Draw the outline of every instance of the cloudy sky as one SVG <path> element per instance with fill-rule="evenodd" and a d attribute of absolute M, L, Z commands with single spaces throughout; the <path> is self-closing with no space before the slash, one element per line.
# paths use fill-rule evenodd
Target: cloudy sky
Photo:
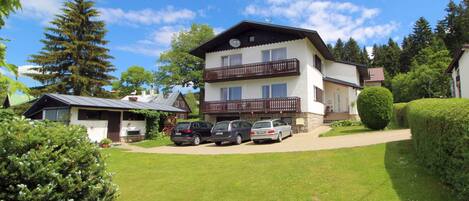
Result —
<path fill-rule="evenodd" d="M 326 43 L 333 43 L 339 38 L 345 39 L 352 37 L 358 40 L 361 46 L 369 47 L 376 43 L 385 43 L 389 37 L 399 41 L 411 31 L 412 25 L 418 17 L 423 16 L 429 20 L 433 25 L 445 15 L 444 9 L 447 4 L 447 0 L 367 0 L 334 1 L 300 0 L 296 1 L 282 0 L 225 0 L 221 1 L 207 0 L 200 1 L 176 0 L 160 0 L 156 1 L 140 0 L 97 0 L 96 7 L 101 11 L 101 19 L 106 21 L 108 32 L 106 39 L 110 41 L 108 47 L 111 51 L 111 55 L 115 57 L 112 61 L 118 70 L 113 73 L 117 76 L 131 65 L 139 65 L 153 71 L 157 69 L 156 62 L 160 53 L 168 49 L 173 34 L 188 27 L 193 23 L 203 23 L 208 24 L 214 28 L 216 32 L 220 32 L 243 20 L 269 21 L 273 23 L 317 30 Z M 49 22 L 55 15 L 60 13 L 63 0 L 22 0 L 23 9 L 10 17 L 5 28 L 0 31 L 0 37 L 9 39 L 7 59 L 11 63 L 21 66 L 33 65 L 27 62 L 30 55 L 38 52 L 42 46 L 40 41 L 43 37 L 44 28 L 49 26 Z M 39 84 L 26 78 L 19 78 L 30 86 L 36 86 Z"/>

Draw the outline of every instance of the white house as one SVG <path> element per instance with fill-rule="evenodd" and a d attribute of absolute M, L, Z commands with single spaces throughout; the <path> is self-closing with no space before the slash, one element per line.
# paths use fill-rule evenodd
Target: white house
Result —
<path fill-rule="evenodd" d="M 357 111 L 355 102 L 365 79 L 369 79 L 369 75 L 365 66 L 346 62 L 336 61 L 327 47 L 316 31 L 291 27 L 248 21 L 243 21 L 191 51 L 193 55 L 205 59 L 205 69 L 204 73 L 205 87 L 205 100 L 202 108 L 207 120 L 214 122 L 224 120 L 241 118 L 253 121 L 261 119 L 274 118 L 280 118 L 292 124 L 297 131 L 307 131 L 320 125 L 326 120 L 357 118 Z"/>
<path fill-rule="evenodd" d="M 446 73 L 450 74 L 452 78 L 451 88 L 452 96 L 462 98 L 469 98 L 469 44 L 465 44 L 458 52 L 456 52 L 455 56 L 446 71 Z"/>
<path fill-rule="evenodd" d="M 146 131 L 146 126 L 145 117 L 139 114 L 130 112 L 129 110 L 145 109 L 177 113 L 186 111 L 171 106 L 154 103 L 147 103 L 110 99 L 87 97 L 56 94 L 45 94 L 34 103 L 24 114 L 25 117 L 38 120 L 45 120 L 58 121 L 74 125 L 81 125 L 86 127 L 90 141 L 98 142 L 105 138 L 108 138 L 115 142 L 122 141 L 132 141 L 142 139 Z"/>

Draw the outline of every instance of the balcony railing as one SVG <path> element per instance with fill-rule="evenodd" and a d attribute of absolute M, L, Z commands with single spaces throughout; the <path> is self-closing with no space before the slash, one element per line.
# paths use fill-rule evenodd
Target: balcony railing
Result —
<path fill-rule="evenodd" d="M 282 60 L 267 62 L 254 63 L 235 66 L 230 66 L 214 68 L 205 69 L 204 76 L 204 80 L 207 82 L 216 82 L 236 80 L 255 79 L 259 78 L 272 77 L 300 75 L 299 65 L 299 61 L 296 59 L 285 59 L 287 60 Z"/>
<path fill-rule="evenodd" d="M 228 101 L 205 101 L 203 104 L 203 112 L 206 113 L 250 113 L 288 112 L 301 112 L 300 97 L 286 97 L 284 98 L 255 99 L 232 100 Z"/>

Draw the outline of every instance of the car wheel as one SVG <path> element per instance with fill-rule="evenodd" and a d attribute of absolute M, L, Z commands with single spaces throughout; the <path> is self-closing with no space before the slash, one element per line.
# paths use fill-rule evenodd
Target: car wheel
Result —
<path fill-rule="evenodd" d="M 175 142 L 173 143 L 177 146 L 181 146 L 183 144 L 180 142 Z"/>
<path fill-rule="evenodd" d="M 242 143 L 242 139 L 241 135 L 237 135 L 235 139 L 235 144 L 238 145 Z"/>
<path fill-rule="evenodd" d="M 201 141 L 200 137 L 197 135 L 196 135 L 193 140 L 193 145 L 199 145 Z"/>
<path fill-rule="evenodd" d="M 253 140 L 253 143 L 256 144 L 260 144 L 260 141 L 258 140 Z"/>
<path fill-rule="evenodd" d="M 283 138 L 282 140 L 282 135 L 281 131 L 278 135 L 277 143 L 278 142 L 282 142 Z"/>
<path fill-rule="evenodd" d="M 214 143 L 218 146 L 222 145 L 222 142 L 216 142 Z"/>

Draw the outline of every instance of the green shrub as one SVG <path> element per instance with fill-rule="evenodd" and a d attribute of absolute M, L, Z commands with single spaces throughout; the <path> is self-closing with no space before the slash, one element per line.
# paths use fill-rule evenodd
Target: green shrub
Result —
<path fill-rule="evenodd" d="M 33 122 L 23 119 L 17 118 L 10 121 L 0 121 L 0 200 L 114 200 L 117 195 L 117 187 L 111 181 L 110 174 L 106 172 L 105 164 L 97 146 L 91 143 L 87 137 L 86 131 L 83 127 L 75 126 L 67 126 L 59 123 L 47 122 Z"/>
<path fill-rule="evenodd" d="M 441 180 L 452 188 L 462 200 L 469 200 L 469 99 L 423 99 L 410 102 L 408 108 L 407 115 L 410 128 L 411 128 L 412 138 L 418 159 L 422 164 L 432 172 L 440 176 Z"/>
<path fill-rule="evenodd" d="M 408 103 L 395 103 L 393 106 L 393 117 L 390 126 L 396 128 L 408 128 L 407 111 L 407 107 Z"/>
<path fill-rule="evenodd" d="M 105 138 L 101 140 L 100 143 L 101 144 L 108 145 L 112 143 L 112 140 L 108 139 L 109 138 Z"/>
<path fill-rule="evenodd" d="M 393 101 L 392 93 L 387 89 L 383 87 L 367 87 L 359 94 L 357 102 L 358 112 L 361 120 L 366 127 L 371 129 L 376 130 L 384 129 L 389 123 L 392 117 L 392 113 Z"/>
<path fill-rule="evenodd" d="M 8 109 L 0 109 L 0 122 L 5 121 L 10 121 L 16 116 L 14 112 L 12 110 Z"/>
<path fill-rule="evenodd" d="M 335 128 L 338 127 L 354 126 L 358 126 L 363 125 L 361 121 L 345 120 L 342 120 L 338 121 L 333 121 L 335 122 L 331 123 L 331 127 Z"/>

